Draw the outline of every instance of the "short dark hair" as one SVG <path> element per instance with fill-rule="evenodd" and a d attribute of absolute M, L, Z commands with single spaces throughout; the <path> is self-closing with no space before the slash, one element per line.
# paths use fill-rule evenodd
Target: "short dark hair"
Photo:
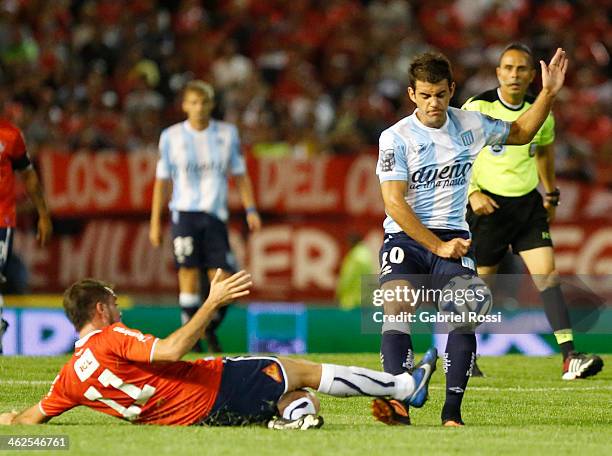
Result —
<path fill-rule="evenodd" d="M 109 298 L 115 296 L 113 286 L 102 281 L 88 278 L 89 279 L 83 279 L 71 285 L 64 293 L 63 300 L 63 304 L 67 317 L 73 324 L 79 332 L 92 317 L 94 307 L 97 302 L 108 302 Z"/>
<path fill-rule="evenodd" d="M 506 46 L 500 55 L 498 62 L 498 68 L 501 64 L 501 61 L 506 52 L 513 50 L 519 51 L 527 54 L 531 67 L 531 68 L 535 68 L 534 58 L 531 49 L 526 45 L 522 43 L 518 42 L 513 42 Z"/>
<path fill-rule="evenodd" d="M 415 57 L 410 66 L 409 73 L 409 86 L 415 89 L 417 80 L 430 83 L 438 83 L 446 79 L 450 87 L 453 80 L 451 65 L 448 59 L 442 54 L 435 52 L 426 52 Z"/>

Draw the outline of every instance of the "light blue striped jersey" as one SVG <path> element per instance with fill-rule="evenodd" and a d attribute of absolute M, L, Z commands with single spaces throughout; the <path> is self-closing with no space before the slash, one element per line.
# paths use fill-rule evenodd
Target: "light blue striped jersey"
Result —
<path fill-rule="evenodd" d="M 172 179 L 173 190 L 169 206 L 171 211 L 207 212 L 226 222 L 228 217 L 227 200 L 228 174 L 241 175 L 246 172 L 245 162 L 241 152 L 237 128 L 232 124 L 211 119 L 207 128 L 201 131 L 194 130 L 186 120 L 171 126 L 162 131 L 159 143 L 160 156 L 157 164 L 156 175 L 157 179 Z"/>
<path fill-rule="evenodd" d="M 422 124 L 416 116 L 416 111 L 382 132 L 379 141 L 379 155 L 376 172 L 381 183 L 387 181 L 408 181 L 405 199 L 425 226 L 431 229 L 469 230 L 465 217 L 467 198 L 467 190 L 474 160 L 482 148 L 487 145 L 503 144 L 508 136 L 511 123 L 489 117 L 478 112 L 462 110 L 450 107 L 447 111 L 447 120 L 441 128 L 429 128 Z M 388 215 L 383 224 L 386 233 L 395 233 L 403 231 L 400 226 Z"/>

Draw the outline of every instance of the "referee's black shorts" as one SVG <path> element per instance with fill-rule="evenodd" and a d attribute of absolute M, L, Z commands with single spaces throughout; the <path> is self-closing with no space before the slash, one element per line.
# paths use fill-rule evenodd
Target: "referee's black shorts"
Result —
<path fill-rule="evenodd" d="M 485 190 L 481 191 L 495 200 L 499 207 L 491 215 L 476 215 L 468 204 L 467 218 L 472 234 L 476 260 L 478 266 L 493 266 L 498 265 L 510 246 L 514 254 L 531 249 L 553 245 L 549 230 L 548 215 L 539 192 L 535 189 L 528 194 L 517 197 L 507 197 L 493 194 Z"/>

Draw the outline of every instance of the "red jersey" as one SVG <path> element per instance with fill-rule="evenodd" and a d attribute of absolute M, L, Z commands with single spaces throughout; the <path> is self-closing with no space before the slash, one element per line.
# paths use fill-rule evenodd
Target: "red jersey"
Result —
<path fill-rule="evenodd" d="M 0 120 L 0 227 L 14 227 L 16 223 L 15 194 L 15 179 L 14 170 L 21 170 L 26 168 L 30 163 L 23 138 L 19 129 L 8 121 Z"/>
<path fill-rule="evenodd" d="M 216 399 L 220 384 L 223 365 L 222 358 L 206 360 L 150 363 L 158 338 L 126 327 L 120 322 L 100 330 L 93 331 L 75 343 L 75 353 L 63 367 L 54 381 L 48 394 L 39 402 L 39 409 L 45 415 L 51 417 L 56 416 L 78 405 L 83 405 L 104 413 L 141 424 L 189 425 L 197 423 L 208 415 Z"/>

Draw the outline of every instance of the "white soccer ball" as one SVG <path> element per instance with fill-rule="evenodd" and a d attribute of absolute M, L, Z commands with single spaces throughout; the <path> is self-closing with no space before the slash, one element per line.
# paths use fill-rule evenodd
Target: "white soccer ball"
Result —
<path fill-rule="evenodd" d="M 493 304 L 492 295 L 490 290 L 482 279 L 476 276 L 471 276 L 467 274 L 452 278 L 441 291 L 441 295 L 438 301 L 438 310 L 442 317 L 444 322 L 448 324 L 454 329 L 474 329 L 484 322 L 488 321 L 487 316 L 490 312 Z"/>

